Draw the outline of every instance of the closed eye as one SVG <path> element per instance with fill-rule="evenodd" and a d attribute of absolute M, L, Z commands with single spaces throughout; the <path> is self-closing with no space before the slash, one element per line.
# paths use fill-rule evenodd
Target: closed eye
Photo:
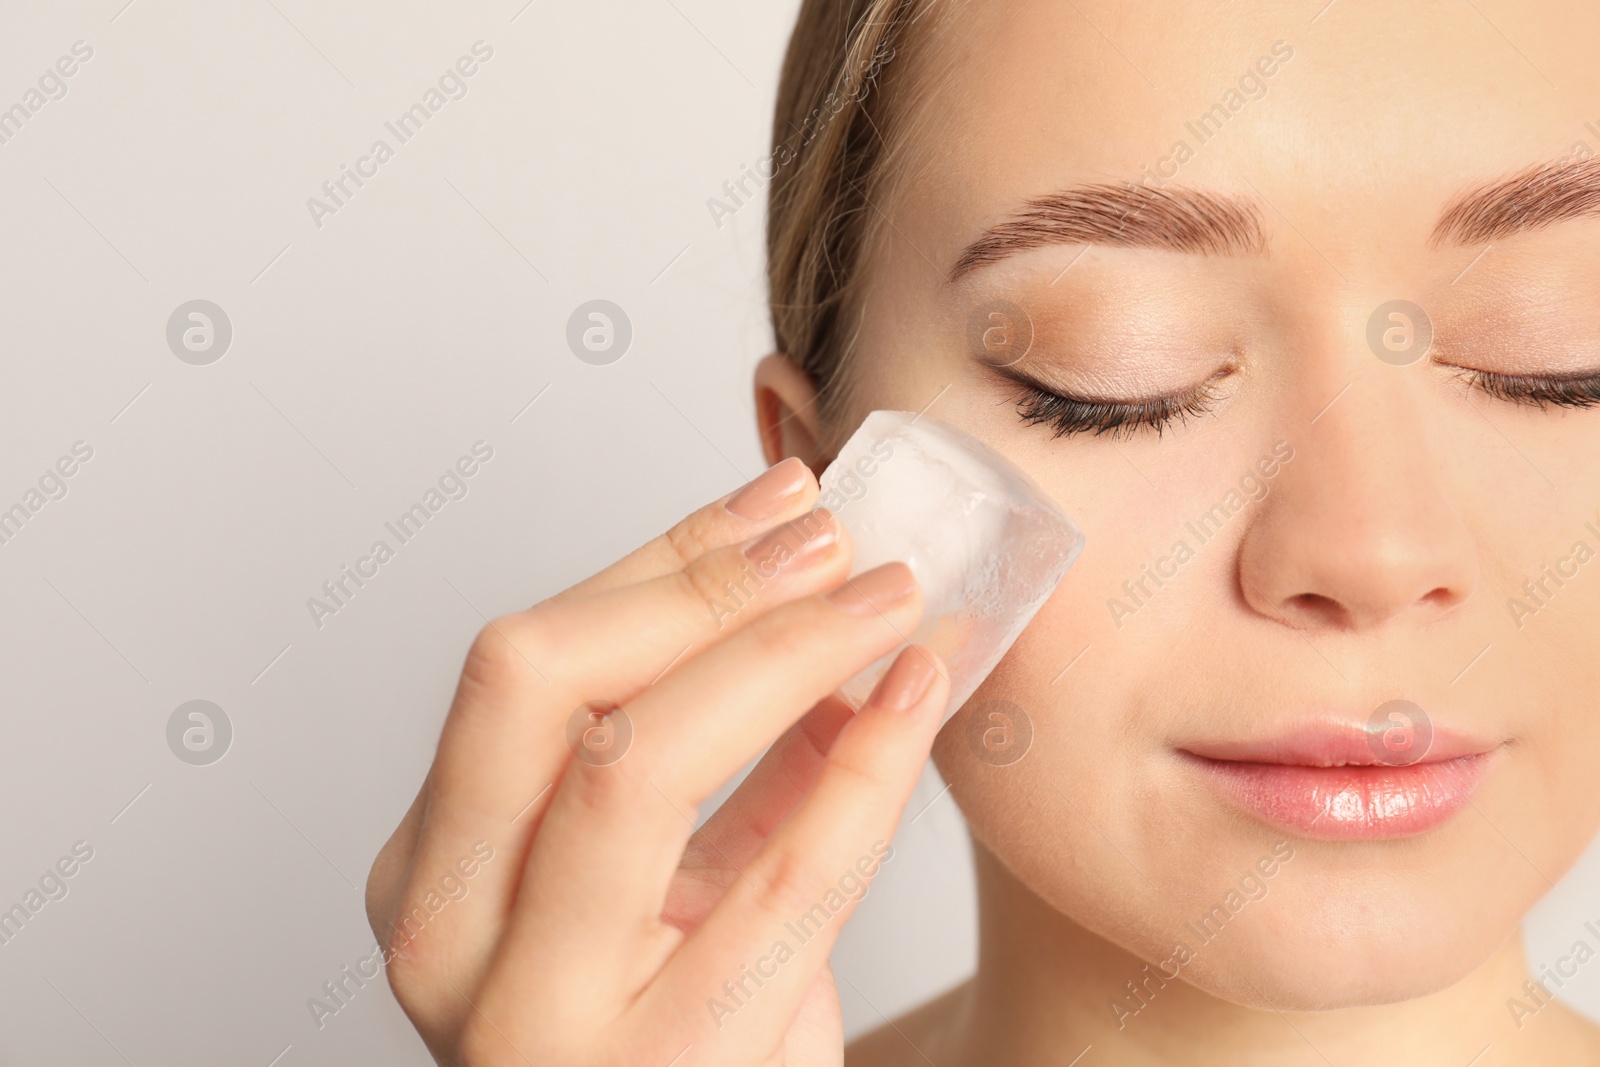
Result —
<path fill-rule="evenodd" d="M 1600 375 L 1556 376 L 1513 375 L 1461 367 L 1445 364 L 1457 378 L 1497 399 L 1543 409 L 1548 406 L 1583 408 L 1600 405 Z"/>
<path fill-rule="evenodd" d="M 1019 417 L 1028 425 L 1049 425 L 1057 438 L 1084 433 L 1130 437 L 1141 430 L 1153 428 L 1158 436 L 1175 421 L 1182 421 L 1208 413 L 1222 397 L 1215 385 L 1232 370 L 1225 369 L 1199 385 L 1179 393 L 1130 401 L 1075 397 L 1047 387 L 1035 381 L 1007 372 L 1007 376 L 1019 388 L 1015 400 Z"/>

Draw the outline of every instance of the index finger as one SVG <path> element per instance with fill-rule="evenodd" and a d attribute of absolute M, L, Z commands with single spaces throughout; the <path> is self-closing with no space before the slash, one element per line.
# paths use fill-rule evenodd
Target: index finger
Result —
<path fill-rule="evenodd" d="M 667 531 L 605 569 L 550 599 L 559 602 L 646 581 L 681 570 L 707 552 L 744 541 L 765 529 L 809 511 L 819 493 L 817 479 L 801 460 L 792 456 L 771 467 L 737 491 L 694 512 Z"/>

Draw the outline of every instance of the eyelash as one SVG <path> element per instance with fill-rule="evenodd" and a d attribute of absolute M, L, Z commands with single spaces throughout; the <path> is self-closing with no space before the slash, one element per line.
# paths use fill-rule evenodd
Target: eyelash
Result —
<path fill-rule="evenodd" d="M 1494 398 L 1521 405 L 1538 407 L 1542 411 L 1548 406 L 1583 408 L 1600 405 L 1600 376 L 1573 378 L 1557 378 L 1504 374 L 1465 368 L 1455 368 L 1457 377 Z"/>
<path fill-rule="evenodd" d="M 1030 382 L 1017 381 L 1020 391 L 1016 400 L 1018 416 L 1028 425 L 1048 424 L 1057 438 L 1083 433 L 1128 437 L 1144 428 L 1154 428 L 1158 436 L 1176 420 L 1181 422 L 1209 413 L 1220 398 L 1213 385 L 1228 372 L 1224 372 L 1183 393 L 1131 402 L 1088 400 L 1069 397 Z"/>
<path fill-rule="evenodd" d="M 1180 422 L 1209 413 L 1220 398 L 1213 387 L 1220 375 L 1185 393 L 1131 402 L 1088 400 L 1070 397 L 1029 382 L 1018 382 L 1017 413 L 1026 425 L 1049 425 L 1055 438 L 1084 433 L 1130 437 L 1142 429 L 1153 428 L 1159 437 L 1175 420 Z M 1577 409 L 1600 406 L 1600 376 L 1567 379 L 1506 374 L 1456 367 L 1457 377 L 1497 400 L 1542 409 L 1551 406 Z"/>

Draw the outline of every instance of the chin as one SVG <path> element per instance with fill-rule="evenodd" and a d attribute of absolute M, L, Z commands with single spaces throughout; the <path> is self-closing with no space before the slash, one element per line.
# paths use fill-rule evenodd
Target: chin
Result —
<path fill-rule="evenodd" d="M 1161 944 L 1174 937 L 1184 940 L 1190 958 L 1178 969 L 1183 981 L 1205 993 L 1252 1008 L 1286 1011 L 1324 1011 L 1395 1003 L 1428 996 L 1461 982 L 1502 950 L 1547 885 L 1524 863 L 1517 867 L 1488 847 L 1482 822 L 1469 814 L 1431 832 L 1407 839 L 1376 842 L 1312 841 L 1275 837 L 1275 865 L 1255 833 L 1227 833 L 1223 822 L 1152 877 L 1159 886 L 1208 886 L 1209 892 L 1182 888 L 1167 905 L 1141 880 L 1153 908 L 1119 908 L 1123 929 L 1097 929 L 1101 936 L 1159 964 L 1175 958 L 1175 946 Z"/>
<path fill-rule="evenodd" d="M 1259 915 L 1260 922 L 1221 943 L 1205 946 L 1181 973 L 1183 980 L 1200 992 L 1251 1008 L 1287 1012 L 1329 1011 L 1392 1004 L 1424 997 L 1456 985 L 1490 960 L 1517 928 L 1517 916 L 1510 911 L 1496 924 L 1462 923 L 1462 917 L 1437 910 L 1424 914 L 1393 897 L 1393 886 L 1388 900 L 1373 896 L 1365 900 L 1375 914 L 1390 916 L 1360 927 L 1344 924 L 1336 914 L 1351 911 L 1348 903 L 1331 908 L 1312 899 L 1284 899 L 1272 914 Z"/>

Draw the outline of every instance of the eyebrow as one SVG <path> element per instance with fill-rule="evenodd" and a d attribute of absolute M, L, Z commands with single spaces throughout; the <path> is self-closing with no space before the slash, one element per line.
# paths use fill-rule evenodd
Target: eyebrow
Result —
<path fill-rule="evenodd" d="M 1578 218 L 1600 216 L 1600 158 L 1580 161 L 1563 161 L 1531 167 L 1510 177 L 1487 183 L 1458 195 L 1444 211 L 1432 234 L 1431 244 L 1436 247 L 1448 244 L 1476 244 L 1503 239 L 1518 233 L 1540 229 Z"/>
<path fill-rule="evenodd" d="M 990 228 L 964 249 L 949 274 L 952 282 L 970 272 L 1014 254 L 1047 245 L 1080 243 L 1163 249 L 1199 255 L 1265 254 L 1267 244 L 1260 214 L 1252 202 L 1228 196 L 1185 189 L 1155 189 L 1140 185 L 1090 184 L 1027 201 L 1021 212 Z"/>

